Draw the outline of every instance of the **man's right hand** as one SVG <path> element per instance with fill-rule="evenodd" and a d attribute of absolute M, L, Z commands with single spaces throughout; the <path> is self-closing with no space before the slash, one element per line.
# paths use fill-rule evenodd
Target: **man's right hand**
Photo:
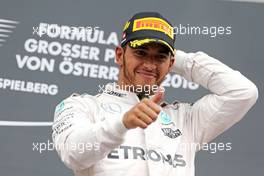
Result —
<path fill-rule="evenodd" d="M 138 127 L 145 129 L 146 128 L 157 119 L 159 112 L 160 114 L 161 108 L 158 104 L 160 102 L 164 95 L 164 92 L 160 91 L 158 91 L 152 98 L 148 99 L 149 98 L 144 98 L 137 104 L 131 109 L 124 114 L 123 119 L 123 123 L 127 129 L 132 129 Z"/>

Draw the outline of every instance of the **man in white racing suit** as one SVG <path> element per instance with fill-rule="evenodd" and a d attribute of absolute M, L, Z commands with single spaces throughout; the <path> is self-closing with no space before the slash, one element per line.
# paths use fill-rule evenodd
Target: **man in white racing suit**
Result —
<path fill-rule="evenodd" d="M 118 82 L 107 84 L 103 93 L 94 96 L 86 94 L 81 95 L 75 94 L 64 100 L 56 107 L 53 128 L 53 139 L 57 152 L 64 163 L 73 170 L 76 176 L 176 176 L 194 176 L 194 166 L 195 154 L 200 148 L 202 144 L 207 143 L 239 121 L 257 101 L 258 93 L 256 86 L 239 72 L 234 70 L 215 59 L 202 52 L 190 53 L 174 49 L 175 38 L 171 24 L 162 16 L 158 13 L 152 12 L 143 12 L 135 15 L 125 24 L 121 44 L 116 49 L 116 61 L 120 69 Z M 169 72 L 177 73 L 186 79 L 202 86 L 212 92 L 192 104 L 176 102 L 171 104 L 165 103 L 160 103 L 163 98 L 164 90 L 160 85 Z M 148 89 L 143 89 L 148 85 Z"/>

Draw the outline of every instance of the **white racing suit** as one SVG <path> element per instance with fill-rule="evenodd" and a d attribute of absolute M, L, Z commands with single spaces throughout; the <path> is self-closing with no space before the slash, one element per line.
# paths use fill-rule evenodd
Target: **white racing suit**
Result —
<path fill-rule="evenodd" d="M 199 144 L 207 143 L 239 121 L 253 105 L 256 101 L 258 96 L 258 91 L 255 85 L 239 72 L 232 69 L 215 59 L 202 52 L 192 53 L 188 53 L 178 50 L 175 57 L 175 62 L 172 70 L 186 79 L 194 82 L 204 87 L 212 92 L 198 100 L 194 104 L 184 103 L 178 103 L 168 104 L 163 107 L 158 119 L 145 129 L 138 128 L 127 130 L 122 122 L 123 114 L 139 102 L 139 99 L 135 93 L 117 89 L 116 90 L 113 84 L 108 84 L 104 92 L 95 96 L 86 94 L 80 95 L 73 95 L 63 101 L 56 107 L 53 128 L 53 139 L 57 152 L 64 163 L 73 170 L 76 176 L 178 176 L 194 176 L 194 166 L 195 154 L 199 149 Z"/>

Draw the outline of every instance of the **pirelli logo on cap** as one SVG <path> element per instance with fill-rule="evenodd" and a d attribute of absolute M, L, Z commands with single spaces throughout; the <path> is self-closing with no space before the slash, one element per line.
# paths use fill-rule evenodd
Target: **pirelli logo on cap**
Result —
<path fill-rule="evenodd" d="M 162 32 L 168 35 L 169 37 L 173 39 L 174 38 L 173 31 L 173 27 L 171 26 L 165 21 L 163 19 L 150 17 L 151 18 L 146 18 L 136 19 L 133 24 L 133 33 L 134 31 L 143 30 L 154 30 Z"/>

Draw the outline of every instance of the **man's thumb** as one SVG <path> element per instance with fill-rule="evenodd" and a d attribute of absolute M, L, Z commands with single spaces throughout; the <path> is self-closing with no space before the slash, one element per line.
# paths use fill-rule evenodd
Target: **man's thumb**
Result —
<path fill-rule="evenodd" d="M 156 103 L 158 103 L 163 99 L 164 95 L 164 91 L 162 89 L 158 89 L 158 90 L 150 100 Z"/>

